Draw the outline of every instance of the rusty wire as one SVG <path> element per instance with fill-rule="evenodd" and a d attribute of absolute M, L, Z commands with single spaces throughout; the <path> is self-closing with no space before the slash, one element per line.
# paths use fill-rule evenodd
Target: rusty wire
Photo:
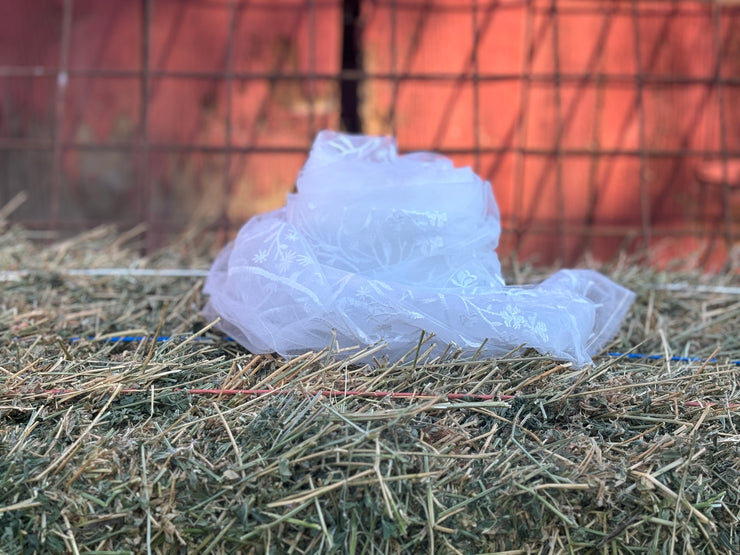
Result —
<path fill-rule="evenodd" d="M 26 219 L 20 223 L 36 229 L 59 229 L 89 227 L 100 220 L 60 221 L 59 210 L 63 153 L 70 151 L 131 152 L 135 157 L 135 184 L 138 221 L 164 229 L 178 224 L 156 218 L 150 206 L 153 184 L 149 169 L 149 157 L 154 152 L 201 153 L 221 154 L 224 158 L 222 181 L 225 202 L 215 228 L 226 237 L 241 224 L 229 220 L 226 204 L 233 190 L 235 176 L 242 169 L 236 162 L 237 155 L 304 155 L 311 139 L 300 135 L 293 145 L 269 145 L 240 142 L 234 135 L 233 87 L 237 83 L 250 82 L 297 81 L 307 83 L 309 135 L 316 131 L 315 86 L 321 81 L 364 83 L 382 81 L 391 84 L 390 130 L 396 133 L 399 87 L 408 82 L 472 85 L 472 121 L 463 123 L 472 127 L 473 144 L 438 149 L 448 155 L 473 155 L 476 171 L 481 171 L 481 155 L 515 154 L 513 214 L 504 223 L 504 233 L 514 237 L 514 249 L 530 234 L 555 234 L 558 238 L 561 262 L 565 256 L 568 237 L 578 236 L 580 248 L 587 250 L 594 236 L 636 236 L 646 251 L 655 236 L 719 237 L 730 248 L 736 240 L 731 204 L 731 189 L 726 162 L 740 157 L 740 149 L 729 145 L 727 89 L 740 86 L 740 76 L 722 73 L 721 29 L 723 13 L 740 8 L 709 0 L 632 0 L 624 2 L 518 0 L 500 1 L 473 0 L 453 5 L 417 0 L 367 0 L 361 5 L 387 9 L 390 17 L 389 50 L 389 72 L 345 69 L 335 72 L 317 71 L 317 9 L 339 5 L 339 0 L 306 0 L 304 8 L 309 22 L 308 44 L 309 58 L 308 71 L 246 71 L 235 69 L 235 44 L 238 21 L 255 9 L 279 11 L 296 8 L 275 2 L 247 2 L 240 0 L 202 0 L 206 4 L 228 10 L 228 27 L 224 35 L 226 57 L 224 67 L 211 70 L 175 70 L 155 68 L 151 62 L 151 27 L 158 0 L 140 0 L 141 26 L 140 69 L 83 68 L 69 66 L 70 36 L 75 20 L 75 0 L 63 0 L 58 67 L 0 65 L 0 89 L 5 79 L 50 80 L 56 83 L 51 135 L 47 138 L 0 136 L 0 151 L 49 152 L 52 162 L 48 176 L 49 211 L 47 219 Z M 722 223 L 708 227 L 688 225 L 681 229 L 661 229 L 653 225 L 646 166 L 651 158 L 717 158 L 722 161 Z M 223 81 L 226 91 L 223 141 L 220 145 L 186 141 L 162 142 L 152 139 L 148 125 L 153 79 L 187 79 Z M 67 87 L 70 78 L 137 79 L 141 98 L 137 133 L 131 141 L 94 142 L 65 138 L 62 133 Z M 717 98 L 720 148 L 658 148 L 649 146 L 646 136 L 644 89 L 649 86 L 703 87 Z M 573 116 L 573 107 L 565 104 L 560 88 L 566 84 L 579 87 L 615 84 L 633 87 L 636 93 L 635 111 L 639 130 L 638 148 L 608 148 L 594 142 L 591 147 L 574 148 L 563 145 L 564 128 Z M 469 13 L 473 48 L 462 72 L 413 72 L 399 50 L 398 13 L 411 9 L 440 13 Z M 561 70 L 559 50 L 560 16 L 577 13 L 630 17 L 633 30 L 636 75 L 600 71 L 600 50 L 587 72 L 575 73 Z M 706 15 L 708 9 L 714 31 L 714 69 L 705 75 L 655 74 L 650 71 L 655 52 L 645 58 L 641 43 L 640 17 L 651 15 Z M 631 157 L 639 159 L 639 228 L 596 221 L 594 215 L 598 160 Z M 481 71 L 478 54 L 481 39 L 492 11 L 516 9 L 526 8 L 523 37 L 525 54 L 520 72 L 496 73 Z M 481 84 L 497 82 L 520 82 L 520 114 L 507 143 L 482 146 L 480 125 Z M 537 189 L 545 187 L 548 173 L 554 171 L 559 218 L 553 222 L 534 221 L 535 202 L 528 210 L 523 206 L 522 189 L 529 158 L 544 158 L 549 164 L 538 179 Z M 588 180 L 589 212 L 581 226 L 569 222 L 564 218 L 563 161 L 577 157 L 588 158 L 591 167 Z M 535 148 L 527 144 L 526 131 L 532 84 L 551 86 L 554 95 L 556 131 L 552 146 Z M 551 29 L 553 72 L 534 72 L 531 64 L 537 38 L 532 29 L 534 17 L 547 17 Z M 427 144 L 402 144 L 404 150 L 427 149 Z M 0 189 L 0 205 L 8 200 Z M 152 236 L 146 246 L 156 246 Z"/>

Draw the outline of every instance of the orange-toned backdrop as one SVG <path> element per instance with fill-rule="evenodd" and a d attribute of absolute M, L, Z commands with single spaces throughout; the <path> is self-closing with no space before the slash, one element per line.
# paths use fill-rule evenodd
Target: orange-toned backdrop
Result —
<path fill-rule="evenodd" d="M 727 3 L 685 2 L 492 1 L 402 0 L 361 3 L 361 120 L 366 133 L 396 133 L 401 150 L 447 150 L 458 164 L 472 165 L 492 183 L 505 222 L 501 254 L 515 251 L 522 257 L 571 263 L 586 251 L 607 259 L 624 246 L 639 247 L 646 238 L 658 259 L 681 255 L 701 246 L 718 261 L 726 255 L 728 224 L 738 228 L 736 190 L 740 169 L 740 7 Z M 53 218 L 61 226 L 115 221 L 127 225 L 146 220 L 156 241 L 192 219 L 231 223 L 233 230 L 250 215 L 282 205 L 317 129 L 339 127 L 342 32 L 342 6 L 340 0 L 281 0 L 257 2 L 218 0 L 151 0 L 147 17 L 147 2 L 101 2 L 97 0 L 31 0 L 0 5 L 0 135 L 1 203 L 22 188 L 32 196 L 16 217 L 39 226 Z M 63 34 L 65 10 L 72 6 L 68 38 Z M 141 59 L 148 27 L 147 62 Z"/>

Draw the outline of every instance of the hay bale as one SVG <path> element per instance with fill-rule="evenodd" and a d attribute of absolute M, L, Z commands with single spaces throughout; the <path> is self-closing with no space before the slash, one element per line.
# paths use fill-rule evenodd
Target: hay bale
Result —
<path fill-rule="evenodd" d="M 435 338 L 423 336 L 402 360 L 365 365 L 334 361 L 328 350 L 287 361 L 268 355 L 252 355 L 217 334 L 200 317 L 202 278 L 196 276 L 80 275 L 69 270 L 83 268 L 208 268 L 209 248 L 186 240 L 144 260 L 136 255 L 135 233 L 125 237 L 103 228 L 62 243 L 39 246 L 22 229 L 8 229 L 0 238 L 0 423 L 0 553 L 80 552 L 409 553 L 562 553 L 653 551 L 739 553 L 738 518 L 740 511 L 740 392 L 737 382 L 740 353 L 740 298 L 731 292 L 737 273 L 708 276 L 662 272 L 617 263 L 601 270 L 638 292 L 638 301 L 611 350 L 666 355 L 653 358 L 598 356 L 596 366 L 579 371 L 530 352 L 497 360 L 461 360 L 453 350 L 433 360 L 425 353 Z M 688 283 L 687 289 L 658 289 L 657 284 Z M 537 277 L 534 269 L 524 268 L 523 280 Z"/>

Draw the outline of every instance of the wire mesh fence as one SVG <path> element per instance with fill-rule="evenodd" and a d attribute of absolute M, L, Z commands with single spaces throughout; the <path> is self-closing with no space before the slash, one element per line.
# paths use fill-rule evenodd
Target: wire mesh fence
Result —
<path fill-rule="evenodd" d="M 97 2 L 93 0 L 34 0 L 19 7 L 5 1 L 0 9 L 0 206 L 22 192 L 29 196 L 13 217 L 26 227 L 58 234 L 110 222 L 126 227 L 146 223 L 148 248 L 160 246 L 185 227 L 195 225 L 228 237 L 250 216 L 282 205 L 317 131 L 325 127 L 396 136 L 401 150 L 436 150 L 448 155 L 459 165 L 470 165 L 492 183 L 502 213 L 503 231 L 499 252 L 546 263 L 573 263 L 585 256 L 607 259 L 622 251 L 640 252 L 646 262 L 663 262 L 695 251 L 697 265 L 724 263 L 738 240 L 740 200 L 740 4 L 731 1 L 647 0 L 274 0 L 142 0 L 135 2 Z"/>

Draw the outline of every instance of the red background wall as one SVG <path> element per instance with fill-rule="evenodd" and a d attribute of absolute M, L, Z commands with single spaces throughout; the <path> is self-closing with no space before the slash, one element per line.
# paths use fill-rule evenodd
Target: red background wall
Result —
<path fill-rule="evenodd" d="M 491 1 L 401 0 L 363 2 L 361 14 L 363 74 L 344 73 L 345 79 L 360 78 L 361 118 L 366 133 L 395 133 L 402 150 L 441 150 L 492 181 L 505 223 L 500 253 L 571 264 L 588 251 L 601 258 L 610 258 L 621 248 L 649 245 L 653 259 L 661 262 L 697 249 L 717 262 L 723 260 L 739 223 L 737 189 L 740 174 L 740 7 L 724 2 Z M 72 228 L 110 221 L 126 225 L 147 221 L 151 245 L 164 241 L 168 233 L 196 220 L 236 229 L 250 215 L 282 205 L 317 129 L 339 127 L 342 26 L 342 3 L 336 0 L 254 2 L 219 0 L 166 0 L 103 2 L 96 0 L 32 0 L 20 4 L 6 0 L 0 7 L 0 205 L 21 189 L 30 192 L 30 200 L 15 216 L 30 226 Z"/>

